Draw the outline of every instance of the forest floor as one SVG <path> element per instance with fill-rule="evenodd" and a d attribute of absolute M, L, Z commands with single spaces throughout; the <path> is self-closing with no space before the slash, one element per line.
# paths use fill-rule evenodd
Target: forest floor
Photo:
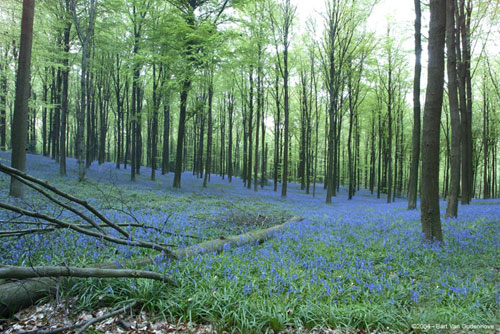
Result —
<path fill-rule="evenodd" d="M 58 321 L 59 326 L 138 301 L 133 314 L 119 318 L 135 328 L 120 329 L 118 316 L 93 327 L 93 332 L 196 333 L 227 332 L 250 333 L 313 330 L 330 334 L 348 330 L 356 332 L 440 332 L 438 326 L 479 332 L 500 333 L 500 200 L 474 200 L 470 205 L 460 206 L 458 219 L 442 219 L 445 244 L 440 246 L 423 243 L 420 228 L 420 210 L 408 210 L 405 198 L 389 204 L 364 190 L 357 192 L 353 200 L 348 201 L 346 192 L 342 188 L 330 205 L 324 204 L 325 194 L 322 185 L 317 185 L 315 197 L 308 195 L 296 184 L 289 184 L 287 199 L 283 199 L 269 184 L 257 192 L 244 188 L 241 179 L 234 177 L 232 183 L 213 174 L 207 189 L 202 187 L 202 181 L 188 172 L 182 174 L 182 189 L 172 189 L 173 173 L 158 175 L 156 181 L 149 180 L 150 169 L 143 167 L 135 182 L 130 181 L 130 170 L 116 169 L 114 163 L 94 164 L 87 170 L 87 181 L 78 184 L 75 161 L 68 158 L 68 177 L 58 177 L 58 164 L 49 158 L 28 154 L 27 169 L 29 173 L 96 206 L 113 222 L 152 225 L 158 230 L 133 227 L 127 228 L 136 238 L 183 248 L 205 240 L 215 239 L 281 224 L 294 215 L 302 218 L 261 245 L 249 244 L 180 261 L 156 261 L 146 269 L 172 276 L 180 285 L 174 288 L 161 282 L 142 279 L 78 279 L 70 286 L 60 286 L 58 304 L 50 303 L 23 311 L 15 318 L 0 325 L 0 330 L 14 332 L 54 325 L 52 314 L 65 313 Z M 151 255 L 154 251 L 115 245 L 64 229 L 48 233 L 1 238 L 0 263 L 10 265 L 58 265 L 79 266 L 103 262 L 127 263 L 132 259 Z M 48 202 L 38 194 L 29 192 L 24 201 L 9 199 L 8 194 L 8 177 L 0 174 L 0 201 L 55 215 L 64 220 L 77 221 L 75 216 Z M 1 230 L 36 228 L 7 222 L 20 217 L 0 210 Z M 0 161 L 7 165 L 10 154 L 1 152 Z M 441 201 L 442 214 L 446 203 Z"/>

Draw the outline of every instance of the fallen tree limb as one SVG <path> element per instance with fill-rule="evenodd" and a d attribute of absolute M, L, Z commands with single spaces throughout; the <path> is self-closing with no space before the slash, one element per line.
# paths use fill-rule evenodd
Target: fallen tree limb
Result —
<path fill-rule="evenodd" d="M 0 316 L 7 317 L 23 308 L 31 305 L 41 298 L 55 293 L 55 288 L 54 279 L 48 278 L 36 278 L 26 280 L 0 283 Z M 252 243 L 259 244 L 273 237 L 276 232 L 281 232 L 293 224 L 302 220 L 300 217 L 294 217 L 282 224 L 274 226 L 270 228 L 254 231 L 234 236 L 230 236 L 200 243 L 183 249 L 178 249 L 171 252 L 175 259 L 180 260 L 195 256 L 198 254 L 223 251 L 225 247 L 230 248 L 241 246 L 248 243 Z M 139 267 L 150 265 L 156 260 L 153 258 L 141 258 L 129 263 L 128 266 Z M 113 262 L 107 262 L 90 266 L 105 269 L 110 269 L 117 268 L 117 264 Z"/>
<path fill-rule="evenodd" d="M 45 188 L 60 196 L 69 200 L 82 206 L 97 217 L 103 222 L 107 225 L 113 228 L 123 235 L 128 239 L 128 233 L 124 230 L 108 219 L 96 209 L 85 201 L 64 192 L 51 185 L 47 182 L 27 174 L 16 169 L 0 163 L 0 171 L 12 176 L 16 176 L 36 184 L 40 185 Z"/>
<path fill-rule="evenodd" d="M 163 252 L 168 255 L 174 257 L 171 251 L 165 247 L 173 246 L 171 245 L 164 245 L 151 243 L 138 240 L 130 240 L 114 237 L 107 234 L 103 234 L 92 231 L 86 228 L 80 227 L 81 225 L 72 224 L 51 216 L 45 214 L 32 211 L 8 204 L 0 202 L 0 208 L 21 214 L 25 216 L 41 219 L 58 225 L 63 228 L 68 228 L 80 233 L 100 239 L 103 239 L 118 244 L 152 249 Z"/>
<path fill-rule="evenodd" d="M 172 279 L 166 276 L 151 271 L 147 271 L 127 269 L 112 269 L 86 268 L 59 266 L 56 267 L 48 266 L 26 267 L 14 266 L 0 266 L 0 278 L 5 279 L 22 279 L 42 277 L 60 277 L 99 278 L 144 278 L 163 281 L 175 286 L 178 284 Z"/>
<path fill-rule="evenodd" d="M 96 323 L 101 322 L 109 318 L 125 312 L 134 307 L 138 303 L 135 300 L 134 302 L 126 306 L 112 312 L 108 313 L 96 318 L 93 318 L 87 321 L 83 321 L 69 326 L 58 328 L 49 329 L 43 330 L 38 330 L 22 332 L 19 334 L 54 334 L 63 333 L 80 328 L 75 334 L 79 334 L 84 333 L 87 328 Z"/>
<path fill-rule="evenodd" d="M 61 226 L 55 225 L 51 223 L 36 223 L 31 225 L 36 225 L 51 226 L 46 228 L 28 229 L 22 230 L 0 231 L 0 238 L 12 237 L 25 235 L 30 234 L 43 233 L 47 233 L 66 228 Z M 141 228 L 145 230 L 150 229 L 160 233 L 177 237 L 192 238 L 192 239 L 203 240 L 203 238 L 187 234 L 178 233 L 166 231 L 162 231 L 162 229 L 156 227 L 143 224 L 134 224 L 136 223 L 128 224 L 123 223 L 118 226 L 128 227 L 126 226 Z M 92 226 L 76 224 L 75 226 L 89 229 L 93 227 Z M 107 226 L 101 225 L 103 227 Z"/>

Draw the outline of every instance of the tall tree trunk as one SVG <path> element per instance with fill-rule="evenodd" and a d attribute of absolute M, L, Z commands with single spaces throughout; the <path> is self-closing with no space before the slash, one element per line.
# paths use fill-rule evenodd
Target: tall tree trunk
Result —
<path fill-rule="evenodd" d="M 264 108 L 264 97 L 262 92 L 262 103 L 261 101 L 262 107 L 261 128 L 262 133 L 261 140 L 261 145 L 262 149 L 261 156 L 261 187 L 263 190 L 266 180 L 266 176 L 267 154 L 267 145 L 265 142 L 265 121 L 266 115 L 265 110 L 268 108 Z M 267 94 L 266 95 L 266 105 L 268 105 L 268 101 Z"/>
<path fill-rule="evenodd" d="M 75 153 L 78 164 L 78 178 L 79 182 L 83 181 L 85 177 L 85 165 L 84 161 L 85 141 L 84 135 L 85 119 L 87 89 L 86 82 L 87 67 L 88 49 L 88 43 L 93 30 L 95 15 L 95 0 L 90 0 L 89 19 L 88 25 L 85 34 L 80 24 L 80 21 L 77 16 L 77 11 L 75 7 L 75 1 L 71 0 L 71 9 L 74 22 L 82 47 L 81 51 L 82 53 L 81 67 L 80 84 L 81 94 L 79 107 L 76 108 L 76 118 L 77 120 L 75 144 Z"/>
<path fill-rule="evenodd" d="M 462 133 L 461 143 L 462 143 L 462 189 L 461 200 L 462 204 L 469 204 L 472 196 L 473 165 L 472 164 L 472 143 L 471 120 L 472 97 L 470 79 L 470 53 L 469 36 L 470 30 L 469 11 L 466 15 L 465 0 L 460 0 L 457 27 L 457 52 L 458 74 L 459 78 L 458 82 L 460 99 L 460 110 Z M 460 38 L 461 44 L 458 41 Z"/>
<path fill-rule="evenodd" d="M 283 54 L 284 70 L 283 68 L 284 94 L 284 134 L 283 132 L 284 140 L 284 144 L 282 176 L 282 189 L 281 196 L 286 198 L 287 194 L 288 177 L 289 149 L 289 92 L 288 79 L 289 75 L 288 64 L 288 28 L 285 34 L 285 46 Z"/>
<path fill-rule="evenodd" d="M 63 59 L 62 84 L 62 88 L 61 105 L 62 105 L 61 116 L 60 149 L 59 148 L 60 157 L 59 159 L 60 165 L 59 171 L 61 176 L 66 176 L 66 130 L 67 126 L 68 104 L 69 76 L 70 67 L 69 69 L 70 43 L 70 36 L 72 24 L 68 19 L 65 29 L 64 34 L 64 47 L 65 55 Z M 67 14 L 70 15 L 70 4 L 69 0 L 66 0 L 66 7 L 65 9 Z"/>
<path fill-rule="evenodd" d="M 451 151 L 450 168 L 451 166 L 449 196 L 446 211 L 446 217 L 456 217 L 458 212 L 458 199 L 460 188 L 460 154 L 461 156 L 460 143 L 461 139 L 460 132 L 460 118 L 458 102 L 457 87 L 457 75 L 456 52 L 455 40 L 456 36 L 455 31 L 455 16 L 456 10 L 455 8 L 456 0 L 446 0 L 446 32 L 447 62 L 448 90 L 450 112 L 452 138 L 451 143 Z"/>
<path fill-rule="evenodd" d="M 205 174 L 203 183 L 203 187 L 206 188 L 207 186 L 208 179 L 211 173 L 211 163 L 212 135 L 213 124 L 212 115 L 213 88 L 213 73 L 209 73 L 208 101 L 208 120 L 207 141 L 206 160 Z"/>
<path fill-rule="evenodd" d="M 440 123 L 443 98 L 444 68 L 444 52 L 445 36 L 446 14 L 446 0 L 430 0 L 430 9 L 431 15 L 429 33 L 429 45 L 428 78 L 424 111 L 422 143 L 422 189 L 421 216 L 422 230 L 426 240 L 431 241 L 436 240 L 442 242 L 443 240 L 440 217 L 439 202 L 439 173 Z"/>
<path fill-rule="evenodd" d="M 262 100 L 262 70 L 261 61 L 262 49 L 260 45 L 258 47 L 258 56 L 257 79 L 257 117 L 255 126 L 256 132 L 255 141 L 255 145 L 254 180 L 254 191 L 258 191 L 258 180 L 259 158 L 259 141 L 260 119 L 262 115 L 263 109 Z M 264 151 L 264 147 L 261 147 L 262 151 Z"/>
<path fill-rule="evenodd" d="M 392 50 L 388 50 L 388 101 L 387 105 L 388 117 L 388 129 L 387 152 L 387 188 L 387 203 L 391 203 L 392 179 L 392 110 L 393 98 L 392 75 L 393 70 L 392 65 Z M 388 36 L 389 38 L 389 31 Z"/>
<path fill-rule="evenodd" d="M 249 90 L 249 114 L 247 122 L 248 122 L 248 156 L 247 161 L 248 159 L 247 174 L 247 188 L 250 189 L 252 182 L 252 172 L 253 168 L 252 163 L 252 152 L 253 140 L 252 136 L 253 128 L 253 74 L 253 66 L 250 66 L 249 77 L 249 81 L 250 85 Z"/>
<path fill-rule="evenodd" d="M 45 68 L 45 77 L 43 83 L 43 100 L 45 105 L 44 106 L 42 112 L 42 152 L 43 156 L 47 156 L 48 154 L 47 146 L 48 142 L 47 133 L 47 105 L 49 104 L 48 95 L 49 90 L 48 83 L 49 78 L 48 75 L 48 70 L 49 69 Z M 1 101 L 0 104 L 2 103 Z M 2 106 L 4 105 L 3 103 Z"/>
<path fill-rule="evenodd" d="M 177 144 L 175 170 L 173 185 L 174 188 L 181 188 L 181 177 L 183 166 L 183 154 L 185 135 L 186 117 L 187 103 L 188 93 L 191 86 L 191 79 L 185 79 L 183 83 L 180 95 L 180 109 L 178 129 Z"/>
<path fill-rule="evenodd" d="M 228 108 L 229 124 L 228 129 L 229 127 L 228 142 L 227 164 L 227 168 L 228 180 L 231 184 L 232 180 L 233 172 L 233 124 L 234 102 L 234 98 L 231 92 L 228 97 L 228 104 L 229 102 Z"/>
<path fill-rule="evenodd" d="M 418 172 L 420 156 L 420 127 L 421 123 L 420 114 L 420 89 L 421 67 L 421 55 L 422 51 L 421 40 L 421 0 L 414 0 L 416 17 L 415 22 L 415 69 L 413 91 L 413 123 L 412 146 L 412 153 L 410 175 L 408 198 L 408 209 L 416 209 L 418 186 Z"/>
<path fill-rule="evenodd" d="M 489 164 L 488 160 L 490 151 L 489 146 L 489 111 L 487 90 L 486 83 L 486 74 L 483 79 L 483 141 L 483 199 L 487 199 L 490 198 L 490 182 L 488 172 L 488 168 Z"/>
<path fill-rule="evenodd" d="M 5 151 L 7 148 L 6 134 L 7 124 L 7 106 L 8 84 L 7 67 L 8 69 L 8 56 L 9 48 L 7 47 L 4 54 L 4 64 L 0 64 L 0 127 L 0 150 Z M 43 134 L 43 150 L 45 156 L 46 154 L 46 122 L 43 122 L 44 127 L 45 131 Z M 44 102 L 46 102 L 47 96 L 47 82 L 48 78 L 46 73 L 43 87 L 44 91 Z M 47 108 L 45 106 L 43 110 L 44 119 L 45 121 L 46 117 Z"/>
<path fill-rule="evenodd" d="M 348 82 L 349 116 L 349 121 L 348 144 L 348 171 L 349 179 L 348 196 L 348 200 L 351 200 L 354 194 L 354 182 L 353 178 L 354 178 L 353 168 L 352 145 L 352 138 L 353 126 L 354 112 L 352 84 L 352 67 L 348 70 L 351 72 L 348 77 Z"/>
<path fill-rule="evenodd" d="M 30 85 L 30 74 L 34 18 L 35 0 L 23 0 L 23 9 L 21 25 L 21 33 L 20 48 L 16 81 L 16 91 L 12 129 L 11 136 L 12 144 L 11 166 L 21 171 L 25 171 L 26 167 L 26 151 L 27 129 L 28 104 Z M 24 187 L 22 183 L 16 179 L 11 177 L 10 190 L 9 196 L 23 198 L 24 196 Z"/>
<path fill-rule="evenodd" d="M 152 122 L 151 145 L 151 180 L 156 180 L 157 157 L 158 143 L 157 145 L 158 139 L 158 116 L 161 96 L 160 98 L 158 91 L 158 82 L 162 76 L 161 69 L 157 80 L 156 75 L 156 64 L 153 64 L 153 117 Z"/>
<path fill-rule="evenodd" d="M 274 89 L 275 89 L 275 96 L 276 112 L 275 121 L 274 146 L 274 170 L 273 174 L 274 182 L 274 187 L 273 189 L 276 193 L 278 184 L 278 176 L 280 156 L 279 151 L 280 153 L 280 121 L 281 107 L 279 91 L 279 72 L 278 65 L 276 62 L 276 67 L 275 71 L 276 73 Z"/>
<path fill-rule="evenodd" d="M 165 98 L 163 106 L 163 118 L 164 116 L 163 125 L 163 138 L 162 161 L 162 175 L 168 174 L 169 170 L 169 166 L 170 160 L 169 162 L 170 153 L 169 149 L 170 133 L 170 93 L 168 87 Z"/>

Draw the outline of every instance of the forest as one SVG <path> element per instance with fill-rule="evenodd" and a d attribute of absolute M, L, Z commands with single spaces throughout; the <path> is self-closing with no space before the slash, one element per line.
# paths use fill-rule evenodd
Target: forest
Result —
<path fill-rule="evenodd" d="M 169 0 L 1 0 L 0 7 L 0 237 L 0 332 L 17 333 L 430 333 L 441 330 L 494 333 L 500 329 L 500 226 L 500 2 L 493 0 L 441 0 L 392 2 L 388 0 Z"/>

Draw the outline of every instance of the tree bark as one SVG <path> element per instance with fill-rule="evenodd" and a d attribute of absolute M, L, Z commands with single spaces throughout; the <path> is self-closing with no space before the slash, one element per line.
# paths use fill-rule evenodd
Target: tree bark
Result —
<path fill-rule="evenodd" d="M 210 175 L 211 171 L 211 166 L 212 160 L 211 162 L 212 146 L 212 132 L 213 124 L 212 115 L 213 109 L 212 111 L 213 93 L 213 80 L 212 73 L 209 73 L 208 101 L 208 120 L 207 141 L 207 145 L 206 156 L 205 163 L 206 161 L 205 174 L 203 183 L 203 187 L 206 188 L 207 186 L 208 179 Z"/>
<path fill-rule="evenodd" d="M 413 91 L 413 123 L 412 146 L 412 155 L 409 186 L 408 199 L 408 209 L 416 209 L 418 186 L 418 172 L 420 156 L 420 127 L 421 123 L 420 98 L 421 61 L 422 46 L 421 45 L 421 0 L 414 0 L 416 17 L 415 22 L 415 69 Z"/>
<path fill-rule="evenodd" d="M 446 35 L 447 57 L 448 94 L 449 100 L 452 138 L 451 143 L 451 152 L 450 165 L 451 169 L 450 176 L 450 183 L 449 194 L 446 212 L 446 217 L 456 217 L 458 212 L 458 200 L 460 188 L 460 164 L 461 152 L 460 119 L 457 89 L 457 71 L 455 37 L 456 39 L 455 28 L 455 16 L 456 10 L 455 8 L 456 0 L 446 0 Z"/>
<path fill-rule="evenodd" d="M 440 217 L 439 202 L 439 169 L 440 129 L 441 112 L 443 99 L 444 67 L 444 52 L 445 36 L 446 14 L 446 0 L 430 0 L 430 9 L 431 15 L 429 33 L 429 49 L 428 78 L 426 96 L 424 108 L 423 133 L 422 140 L 422 189 L 421 216 L 422 230 L 426 240 L 431 242 L 436 241 L 442 242 L 443 240 Z"/>
<path fill-rule="evenodd" d="M 168 277 L 151 271 L 147 271 L 128 269 L 110 269 L 90 268 L 68 267 L 64 266 L 56 267 L 47 266 L 35 267 L 2 266 L 1 266 L 0 267 L 0 279 L 23 279 L 43 277 L 60 277 L 99 278 L 144 278 L 158 280 L 166 282 L 172 285 L 177 285 L 175 281 Z"/>
<path fill-rule="evenodd" d="M 33 32 L 33 27 L 35 4 L 35 0 L 23 0 L 23 11 L 21 25 L 21 36 L 17 75 L 16 82 L 16 91 L 12 129 L 11 133 L 12 147 L 12 155 L 11 159 L 12 167 L 24 172 L 26 168 L 26 151 L 27 129 L 28 104 L 30 85 L 30 74 Z M 24 186 L 16 179 L 12 177 L 10 185 L 10 191 L 9 195 L 13 197 L 24 198 Z"/>
<path fill-rule="evenodd" d="M 59 160 L 60 165 L 59 171 L 61 176 L 66 176 L 66 130 L 67 126 L 68 104 L 69 78 L 69 74 L 70 38 L 72 24 L 68 17 L 68 21 L 65 28 L 64 35 L 64 46 L 65 56 L 63 60 L 62 82 L 61 111 L 61 122 L 60 141 L 59 139 L 60 146 L 59 151 L 60 155 Z M 69 0 L 66 0 L 66 5 L 65 12 L 70 16 L 70 4 Z"/>
<path fill-rule="evenodd" d="M 185 134 L 187 102 L 188 94 L 189 90 L 191 86 L 191 79 L 185 79 L 183 83 L 180 95 L 180 109 L 178 129 L 177 143 L 176 158 L 175 171 L 173 185 L 174 188 L 181 188 L 181 179 L 183 159 L 183 153 Z"/>

